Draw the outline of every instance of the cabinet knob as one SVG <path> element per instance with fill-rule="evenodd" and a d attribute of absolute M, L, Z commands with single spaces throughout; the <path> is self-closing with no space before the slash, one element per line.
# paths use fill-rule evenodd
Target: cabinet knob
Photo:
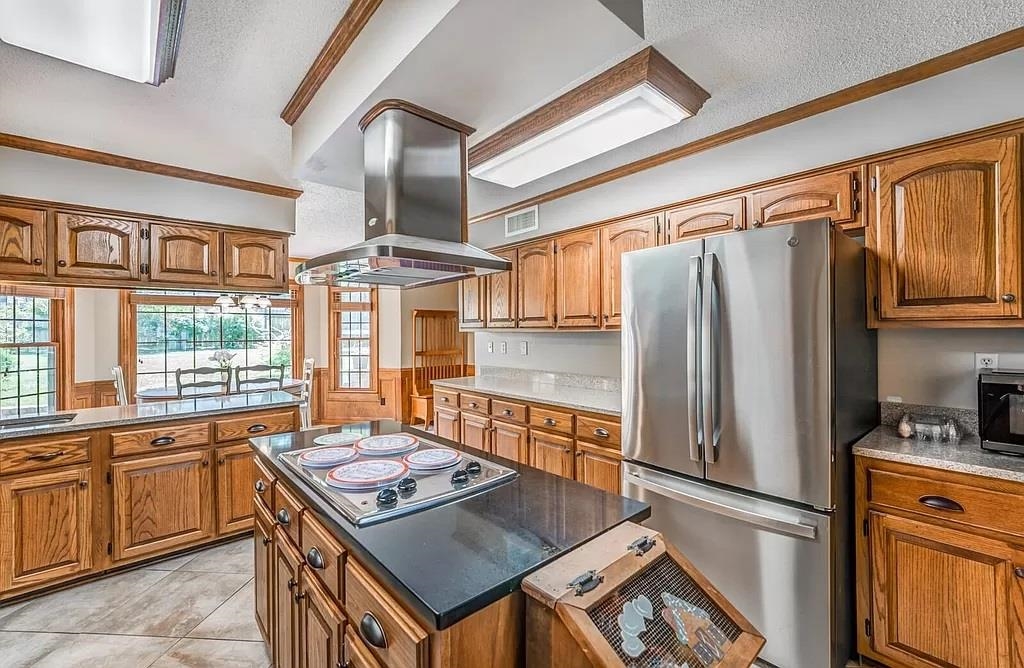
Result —
<path fill-rule="evenodd" d="M 1016 301 L 1016 296 L 1011 293 L 1006 293 L 1001 296 L 1002 301 L 1008 303 L 1012 303 Z"/>
<path fill-rule="evenodd" d="M 763 223 L 759 220 L 754 220 L 753 223 L 753 227 L 757 228 L 762 227 Z"/>
<path fill-rule="evenodd" d="M 296 585 L 297 584 L 294 578 L 290 578 L 287 583 L 287 588 L 289 591 L 293 590 L 293 589 Z"/>
<path fill-rule="evenodd" d="M 1015 567 L 1013 571 L 1015 576 L 1019 578 L 1024 578 L 1024 567 L 1018 566 L 1016 567 Z"/>
<path fill-rule="evenodd" d="M 234 275 L 230 272 L 226 272 L 226 277 L 231 277 Z"/>
<path fill-rule="evenodd" d="M 302 599 L 306 597 L 306 593 L 304 592 L 298 592 L 294 594 L 294 599 L 295 603 L 299 603 Z"/>
<path fill-rule="evenodd" d="M 266 483 L 261 479 L 259 479 L 255 482 L 254 487 L 256 492 L 261 494 L 266 491 Z"/>
<path fill-rule="evenodd" d="M 566 453 L 570 453 L 572 452 L 571 448 L 563 448 L 563 452 Z"/>
<path fill-rule="evenodd" d="M 38 266 L 43 264 L 43 260 L 40 258 L 34 258 L 32 262 L 33 264 Z"/>
<path fill-rule="evenodd" d="M 738 224 L 735 224 L 732 229 L 735 231 L 742 231 L 742 225 Z"/>
<path fill-rule="evenodd" d="M 67 266 L 67 262 L 64 260 L 58 260 L 57 265 L 60 267 L 65 267 Z"/>
<path fill-rule="evenodd" d="M 387 639 L 383 629 L 376 617 L 371 612 L 366 612 L 361 619 L 359 627 L 361 637 L 369 644 L 380 649 L 385 649 L 388 645 Z"/>
<path fill-rule="evenodd" d="M 263 538 L 262 537 L 262 541 L 263 545 L 268 545 L 272 542 L 272 538 L 268 536 Z"/>
<path fill-rule="evenodd" d="M 217 272 L 214 270 L 215 271 L 211 271 L 209 275 L 212 277 L 216 277 L 217 276 Z"/>
<path fill-rule="evenodd" d="M 221 457 L 217 459 L 219 465 L 224 465 L 226 461 L 227 460 L 223 457 Z"/>
<path fill-rule="evenodd" d="M 201 465 L 204 467 L 208 467 L 210 462 L 209 463 L 209 459 L 204 459 L 201 461 Z"/>
<path fill-rule="evenodd" d="M 79 483 L 79 487 L 83 489 L 87 488 L 88 486 L 88 481 L 86 480 L 81 480 Z"/>

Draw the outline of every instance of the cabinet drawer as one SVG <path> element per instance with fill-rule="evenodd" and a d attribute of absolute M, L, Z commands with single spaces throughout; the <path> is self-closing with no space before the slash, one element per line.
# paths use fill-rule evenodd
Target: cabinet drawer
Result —
<path fill-rule="evenodd" d="M 510 402 L 502 400 L 494 399 L 491 402 L 490 414 L 503 420 L 524 423 L 527 421 L 528 413 L 528 407 L 523 404 Z"/>
<path fill-rule="evenodd" d="M 313 572 L 337 600 L 344 600 L 344 568 L 346 551 L 312 513 L 305 513 L 301 519 L 302 553 L 309 570 Z"/>
<path fill-rule="evenodd" d="M 458 406 L 459 396 L 457 392 L 435 388 L 434 391 L 434 403 L 435 407 L 448 407 L 453 409 Z"/>
<path fill-rule="evenodd" d="M 276 508 L 274 512 L 275 521 L 289 537 L 295 546 L 303 545 L 300 538 L 300 529 L 301 517 L 306 507 L 283 485 L 276 485 L 274 495 Z"/>
<path fill-rule="evenodd" d="M 529 426 L 566 434 L 573 434 L 573 414 L 535 406 L 531 406 L 529 413 Z"/>
<path fill-rule="evenodd" d="M 252 437 L 291 432 L 295 430 L 293 411 L 248 415 L 236 418 L 215 421 L 215 437 L 218 443 L 245 439 Z"/>
<path fill-rule="evenodd" d="M 484 396 L 464 393 L 459 394 L 459 405 L 460 409 L 485 415 L 489 413 L 490 407 L 490 399 Z"/>
<path fill-rule="evenodd" d="M 967 485 L 944 480 L 931 479 L 869 468 L 868 499 L 870 503 L 920 513 L 945 520 L 1016 535 L 1024 535 L 1024 524 L 1019 520 L 1024 514 L 1024 496 Z"/>
<path fill-rule="evenodd" d="M 0 475 L 57 467 L 69 464 L 83 463 L 90 461 L 90 437 L 80 437 L 61 440 L 51 439 L 27 443 L 0 450 Z"/>
<path fill-rule="evenodd" d="M 425 630 L 400 607 L 393 597 L 380 586 L 360 565 L 350 559 L 346 565 L 345 608 L 360 638 L 380 662 L 391 668 L 425 668 L 428 664 L 428 636 Z"/>
<path fill-rule="evenodd" d="M 590 417 L 580 415 L 576 416 L 576 429 L 575 433 L 578 438 L 594 443 L 618 448 L 620 444 L 621 427 L 618 421 Z"/>
<path fill-rule="evenodd" d="M 268 512 L 275 513 L 274 498 L 274 490 L 277 481 L 276 476 L 273 475 L 259 457 L 254 455 L 255 471 L 254 491 L 257 498 Z"/>
<path fill-rule="evenodd" d="M 207 445 L 210 440 L 210 431 L 208 422 L 183 425 L 178 424 L 133 431 L 115 432 L 111 433 L 112 457 L 119 457 L 176 448 Z"/>

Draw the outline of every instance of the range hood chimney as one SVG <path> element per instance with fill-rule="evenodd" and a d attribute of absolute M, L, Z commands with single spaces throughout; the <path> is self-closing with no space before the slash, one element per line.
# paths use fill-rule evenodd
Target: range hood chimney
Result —
<path fill-rule="evenodd" d="M 373 107 L 359 123 L 364 136 L 364 241 L 344 249 L 308 260 L 297 268 L 296 279 L 298 283 L 331 285 L 357 283 L 404 288 L 421 287 L 512 269 L 509 261 L 467 244 L 467 161 L 466 138 L 474 129 L 402 100 L 385 100 Z"/>

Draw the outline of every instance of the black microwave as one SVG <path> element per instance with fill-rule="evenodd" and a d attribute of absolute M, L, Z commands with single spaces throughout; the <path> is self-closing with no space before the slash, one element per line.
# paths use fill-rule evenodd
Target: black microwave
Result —
<path fill-rule="evenodd" d="M 978 386 L 979 434 L 983 449 L 1019 454 L 1024 454 L 1024 370 L 993 370 L 979 373 Z"/>

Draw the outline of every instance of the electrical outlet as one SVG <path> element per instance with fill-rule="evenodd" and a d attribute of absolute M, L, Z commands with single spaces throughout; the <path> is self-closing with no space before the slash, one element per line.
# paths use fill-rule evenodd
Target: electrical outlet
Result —
<path fill-rule="evenodd" d="M 507 353 L 508 348 L 507 341 L 502 341 L 500 345 L 500 350 L 503 355 L 507 354 Z"/>
<path fill-rule="evenodd" d="M 494 351 L 494 342 L 492 341 L 488 341 L 487 344 L 487 352 L 489 353 L 493 353 Z"/>
<path fill-rule="evenodd" d="M 998 368 L 999 359 L 999 355 L 994 353 L 975 353 L 975 366 L 976 370 L 985 370 Z"/>
<path fill-rule="evenodd" d="M 519 348 L 520 355 L 525 356 L 529 355 L 528 345 L 528 341 L 522 340 L 524 341 L 520 341 Z"/>

